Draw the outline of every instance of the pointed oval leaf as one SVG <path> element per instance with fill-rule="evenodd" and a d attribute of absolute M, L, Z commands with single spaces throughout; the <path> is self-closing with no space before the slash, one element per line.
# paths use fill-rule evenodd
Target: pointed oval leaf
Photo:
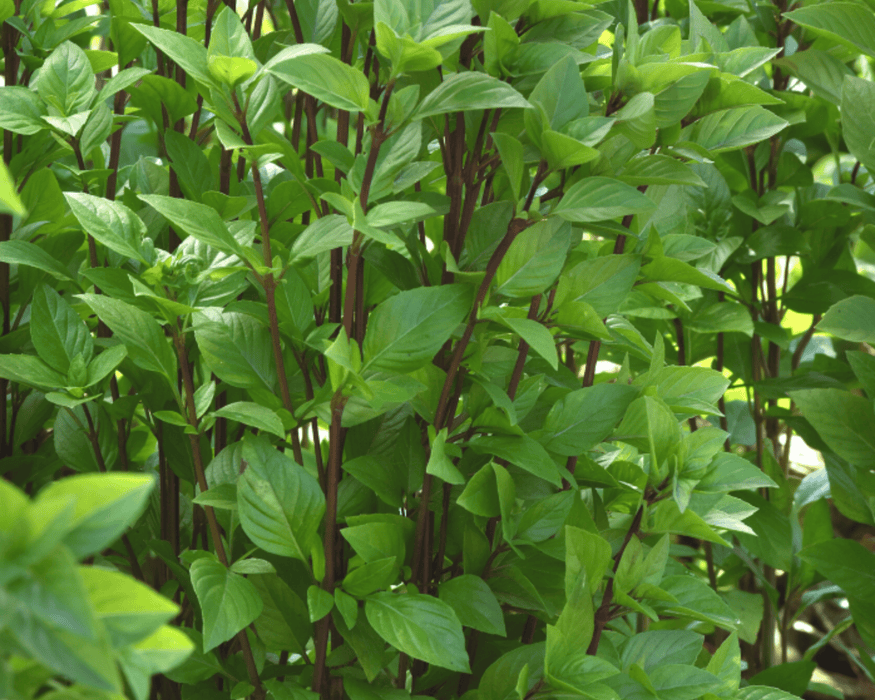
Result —
<path fill-rule="evenodd" d="M 67 372 L 74 357 L 80 354 L 86 364 L 91 360 L 93 349 L 93 339 L 86 325 L 66 300 L 46 285 L 41 285 L 34 294 L 31 314 L 31 336 L 38 354 L 47 364 L 61 372 Z"/>
<path fill-rule="evenodd" d="M 617 180 L 604 177 L 588 177 L 576 183 L 566 192 L 553 212 L 566 220 L 574 222 L 592 222 L 618 218 L 622 216 L 647 212 L 655 208 L 655 204 L 637 189 Z"/>
<path fill-rule="evenodd" d="M 378 305 L 370 316 L 363 346 L 365 364 L 364 369 L 405 373 L 415 371 L 431 360 L 434 355 L 449 338 L 470 309 L 471 289 L 460 283 L 438 287 L 419 288 L 401 292 Z"/>
<path fill-rule="evenodd" d="M 204 626 L 203 651 L 207 652 L 221 643 L 230 639 L 241 630 L 258 618 L 263 608 L 263 603 L 252 583 L 240 575 L 232 572 L 211 556 L 205 556 L 196 560 L 191 566 L 190 572 L 192 584 L 203 612 Z"/>
<path fill-rule="evenodd" d="M 151 264 L 145 257 L 142 248 L 143 241 L 147 236 L 147 229 L 138 216 L 124 204 L 83 193 L 64 193 L 71 210 L 85 231 L 101 244 L 126 257 L 134 259 L 145 265 Z"/>
<path fill-rule="evenodd" d="M 419 119 L 452 112 L 503 108 L 529 108 L 530 104 L 523 96 L 507 83 L 484 73 L 466 72 L 451 75 L 434 90 L 426 96 L 415 114 L 414 118 Z"/>
<path fill-rule="evenodd" d="M 271 61 L 266 68 L 278 78 L 309 94 L 330 106 L 349 111 L 363 111 L 368 107 L 370 86 L 366 77 L 361 71 L 331 56 L 321 53 L 301 53 L 290 58 Z"/>
<path fill-rule="evenodd" d="M 270 553 L 295 558 L 307 563 L 325 507 L 325 499 L 317 480 L 290 458 L 277 450 L 264 438 L 250 439 L 248 435 L 242 452 L 248 466 L 238 482 L 238 509 L 241 523 L 246 533 L 255 544 Z"/>
<path fill-rule="evenodd" d="M 372 595 L 366 601 L 365 610 L 368 621 L 377 633 L 392 646 L 414 658 L 454 671 L 471 673 L 461 624 L 452 608 L 446 603 L 431 596 L 411 594 L 403 595 L 385 592 Z"/>
<path fill-rule="evenodd" d="M 177 381 L 177 364 L 176 357 L 159 323 L 152 316 L 138 308 L 117 299 L 110 298 L 105 295 L 83 294 L 77 296 L 87 303 L 97 315 L 125 345 L 131 358 L 136 364 L 144 369 L 162 374 L 175 389 Z"/>

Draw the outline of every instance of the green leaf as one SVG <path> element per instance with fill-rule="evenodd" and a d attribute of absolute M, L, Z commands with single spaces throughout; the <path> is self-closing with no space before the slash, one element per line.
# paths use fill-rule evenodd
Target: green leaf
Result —
<path fill-rule="evenodd" d="M 194 315 L 194 327 L 197 344 L 207 365 L 219 378 L 235 387 L 250 389 L 263 389 L 274 394 L 277 378 L 269 331 L 255 319 L 241 313 L 223 312 L 219 309 L 209 309 Z"/>
<path fill-rule="evenodd" d="M 252 77 L 257 72 L 258 66 L 256 62 L 247 58 L 213 55 L 208 57 L 208 67 L 211 75 L 220 82 L 233 88 Z"/>
<path fill-rule="evenodd" d="M 223 484 L 214 484 L 207 490 L 202 492 L 193 499 L 194 503 L 214 508 L 232 510 L 236 511 L 238 508 L 237 493 L 237 487 L 236 483 L 225 483 Z M 158 413 L 173 413 L 171 412 L 155 412 L 156 418 Z M 162 416 L 161 420 L 166 420 Z M 186 424 L 183 418 L 183 423 Z"/>
<path fill-rule="evenodd" d="M 875 58 L 875 19 L 870 9 L 865 6 L 846 2 L 836 2 L 825 4 L 815 4 L 792 11 L 783 13 L 783 17 L 818 34 L 843 44 L 856 48 L 870 56 Z"/>
<path fill-rule="evenodd" d="M 71 528 L 62 541 L 78 558 L 83 558 L 101 550 L 116 540 L 128 526 L 137 519 L 145 507 L 154 485 L 153 477 L 144 474 L 122 473 L 77 475 L 52 482 L 39 493 L 35 503 L 46 502 L 56 499 L 75 498 L 75 508 Z"/>
<path fill-rule="evenodd" d="M 522 143 L 511 135 L 499 132 L 495 132 L 492 137 L 500 155 L 502 164 L 507 174 L 513 194 L 514 201 L 519 201 L 521 194 L 522 180 L 525 169 L 524 154 Z M 490 15 L 490 22 L 495 15 Z"/>
<path fill-rule="evenodd" d="M 100 147 L 109 137 L 112 129 L 113 119 L 113 112 L 105 102 L 99 102 L 91 111 L 80 135 L 80 149 L 83 154 L 88 155 L 96 148 Z"/>
<path fill-rule="evenodd" d="M 453 609 L 446 603 L 431 596 L 410 594 L 404 595 L 385 592 L 369 596 L 365 605 L 367 619 L 377 633 L 392 646 L 413 658 L 454 671 L 470 673 L 470 669 L 461 625 Z"/>
<path fill-rule="evenodd" d="M 140 67 L 132 67 L 121 70 L 106 81 L 101 89 L 99 95 L 100 99 L 107 99 L 113 96 L 118 92 L 124 90 L 133 85 L 151 72 L 150 70 Z"/>
<path fill-rule="evenodd" d="M 507 83 L 484 73 L 468 72 L 451 74 L 435 89 L 426 96 L 412 118 L 419 119 L 452 112 L 489 109 L 530 108 L 529 103 L 523 96 Z"/>
<path fill-rule="evenodd" d="M 693 142 L 715 154 L 752 145 L 765 140 L 778 133 L 788 126 L 788 122 L 780 118 L 770 111 L 758 105 L 727 109 L 710 114 L 698 120 L 681 132 L 681 139 Z"/>
<path fill-rule="evenodd" d="M 107 377 L 128 355 L 128 349 L 123 345 L 113 345 L 112 347 L 105 350 L 92 360 L 88 367 L 88 378 L 85 384 L 86 387 L 93 386 Z"/>
<path fill-rule="evenodd" d="M 635 186 L 648 185 L 685 185 L 701 187 L 706 186 L 703 180 L 688 165 L 668 156 L 659 154 L 640 157 L 629 161 L 617 177 L 627 184 Z"/>
<path fill-rule="evenodd" d="M 74 43 L 67 41 L 53 50 L 40 69 L 36 84 L 37 92 L 44 102 L 57 111 L 52 115 L 66 117 L 88 110 L 96 93 L 94 75 L 89 61 L 83 50 Z"/>
<path fill-rule="evenodd" d="M 242 248 L 215 209 L 206 205 L 182 199 L 158 195 L 138 195 L 140 199 L 152 207 L 175 227 L 184 231 L 198 240 L 220 251 L 244 257 Z"/>
<path fill-rule="evenodd" d="M 518 697 L 514 695 L 518 681 L 526 672 L 528 676 L 526 685 L 531 687 L 544 675 L 545 647 L 545 642 L 537 642 L 529 645 L 520 645 L 502 655 L 486 669 L 481 678 L 478 690 L 478 694 L 482 700 L 503 700 Z"/>
<path fill-rule="evenodd" d="M 34 293 L 31 314 L 31 336 L 38 355 L 51 367 L 56 368 L 58 372 L 66 373 L 75 357 L 80 355 L 85 364 L 91 361 L 93 350 L 93 339 L 86 325 L 63 297 L 46 285 L 41 285 Z"/>
<path fill-rule="evenodd" d="M 649 678 L 659 697 L 674 698 L 678 700 L 693 700 L 701 697 L 703 693 L 713 689 L 718 680 L 713 674 L 694 666 L 677 664 L 668 664 L 659 666 L 648 671 Z"/>
<path fill-rule="evenodd" d="M 112 649 L 106 636 L 99 641 L 93 642 L 46 624 L 36 617 L 26 606 L 18 605 L 5 610 L 4 622 L 13 642 L 34 660 L 73 681 L 115 694 L 122 693 L 123 686 Z"/>
<path fill-rule="evenodd" d="M 842 103 L 843 84 L 845 77 L 853 74 L 849 68 L 836 57 L 830 53 L 812 48 L 796 52 L 790 56 L 777 59 L 772 64 L 779 66 L 781 70 L 793 75 L 804 83 L 818 96 L 828 100 L 837 105 Z"/>
<path fill-rule="evenodd" d="M 67 386 L 66 377 L 50 367 L 42 360 L 35 356 L 23 354 L 12 354 L 8 355 L 0 355 L 0 377 L 32 386 L 45 389 L 57 389 Z"/>
<path fill-rule="evenodd" d="M 875 341 L 875 300 L 866 296 L 855 295 L 842 300 L 831 306 L 817 326 L 818 332 L 827 333 L 850 341 L 871 343 Z"/>
<path fill-rule="evenodd" d="M 192 140 L 174 130 L 167 130 L 164 135 L 166 149 L 183 191 L 189 199 L 199 201 L 202 193 L 213 189 L 213 174 L 209 163 L 202 149 Z"/>
<path fill-rule="evenodd" d="M 715 456 L 708 467 L 708 470 L 696 486 L 696 490 L 708 492 L 730 492 L 740 490 L 754 490 L 760 488 L 776 488 L 777 484 L 761 470 L 746 460 L 734 454 L 721 452 Z"/>
<path fill-rule="evenodd" d="M 296 237 L 291 247 L 291 259 L 296 263 L 303 263 L 322 253 L 333 249 L 351 245 L 353 240 L 353 229 L 344 216 L 334 214 L 332 215 L 324 216 L 308 226 Z"/>
<path fill-rule="evenodd" d="M 799 557 L 813 565 L 823 576 L 842 588 L 848 596 L 870 601 L 875 593 L 875 555 L 859 543 L 853 540 L 838 538 L 808 546 L 799 553 Z"/>
<path fill-rule="evenodd" d="M 561 271 L 571 243 L 572 230 L 569 224 L 557 218 L 549 218 L 525 229 L 518 234 L 500 264 L 495 275 L 496 289 L 497 293 L 514 298 L 527 298 L 542 292 L 553 283 Z"/>
<path fill-rule="evenodd" d="M 369 82 L 361 71 L 331 56 L 321 53 L 299 53 L 292 56 L 280 58 L 281 54 L 270 61 L 264 68 L 275 76 L 330 106 L 347 111 L 364 111 L 369 105 Z M 323 47 L 316 47 L 321 52 Z"/>
<path fill-rule="evenodd" d="M 78 637 L 83 641 L 98 642 L 100 627 L 95 612 L 88 599 L 88 593 L 82 574 L 83 567 L 78 567 L 69 551 L 62 549 L 55 554 L 33 563 L 22 571 L 26 573 L 3 585 L 7 598 L 4 608 L 11 610 L 18 605 L 24 606 L 32 616 L 42 624 Z"/>
<path fill-rule="evenodd" d="M 145 265 L 149 265 L 150 261 L 145 258 L 143 251 L 143 242 L 147 235 L 146 227 L 135 213 L 123 204 L 83 193 L 65 193 L 66 199 L 73 213 L 85 231 L 101 244 L 127 258 L 131 258 Z"/>
<path fill-rule="evenodd" d="M 238 483 L 238 505 L 240 521 L 246 533 L 255 544 L 268 552 L 298 559 L 307 564 L 312 547 L 319 546 L 317 533 L 325 507 L 324 497 L 317 481 L 291 458 L 276 450 L 265 438 L 246 436 L 242 454 L 248 465 Z"/>
<path fill-rule="evenodd" d="M 618 180 L 604 177 L 587 177 L 577 182 L 568 189 L 554 210 L 555 214 L 569 221 L 580 223 L 602 221 L 628 215 L 645 213 L 654 208 L 655 204 L 635 188 Z"/>
<path fill-rule="evenodd" d="M 681 282 L 719 291 L 734 293 L 733 287 L 717 275 L 704 268 L 697 268 L 676 258 L 660 256 L 640 269 L 648 280 L 658 281 Z"/>
<path fill-rule="evenodd" d="M 164 122 L 166 114 L 170 122 L 176 122 L 193 113 L 197 110 L 197 102 L 193 96 L 174 80 L 157 75 L 143 76 L 139 86 L 127 88 L 131 96 L 130 104 L 139 109 L 142 116 L 147 117 L 160 128 Z"/>
<path fill-rule="evenodd" d="M 561 491 L 536 502 L 524 510 L 518 522 L 516 537 L 522 540 L 537 543 L 544 541 L 556 534 L 563 525 L 571 512 L 574 501 L 574 495 L 569 491 Z"/>
<path fill-rule="evenodd" d="M 782 690 L 766 686 L 749 685 L 743 688 L 738 689 L 732 697 L 733 700 L 799 700 L 797 695 L 792 694 Z"/>
<path fill-rule="evenodd" d="M 459 619 L 464 621 L 465 626 L 490 634 L 506 636 L 504 616 L 500 606 L 495 596 L 484 580 L 477 576 L 466 574 L 446 581 L 440 584 L 438 591 L 439 599 L 450 605 Z"/>
<path fill-rule="evenodd" d="M 768 686 L 786 691 L 796 696 L 802 697 L 807 691 L 812 676 L 817 667 L 816 662 L 803 660 L 794 662 L 784 663 L 766 669 L 757 674 L 750 679 L 751 686 Z"/>
<path fill-rule="evenodd" d="M 396 579 L 400 570 L 395 556 L 373 561 L 351 570 L 343 580 L 342 586 L 348 593 L 359 598 L 363 598 L 378 590 L 387 589 Z"/>
<path fill-rule="evenodd" d="M 447 455 L 445 450 L 445 446 L 447 435 L 447 429 L 443 428 L 437 434 L 431 444 L 431 448 L 428 461 L 426 465 L 426 473 L 431 474 L 438 477 L 447 483 L 451 484 L 460 485 L 465 483 L 465 477 L 453 463 Z"/>
<path fill-rule="evenodd" d="M 676 575 L 664 578 L 658 584 L 659 588 L 674 598 L 675 602 L 655 602 L 654 605 L 659 612 L 668 615 L 690 618 L 712 623 L 729 630 L 735 630 L 738 622 L 735 613 L 705 581 L 689 575 Z"/>
<path fill-rule="evenodd" d="M 686 327 L 698 333 L 740 332 L 752 338 L 754 331 L 754 325 L 749 312 L 743 305 L 732 302 L 718 302 L 698 311 L 686 322 Z"/>
<path fill-rule="evenodd" d="M 593 308 L 599 317 L 604 318 L 617 311 L 636 281 L 641 264 L 641 257 L 637 255 L 607 255 L 579 263 L 560 277 L 557 290 L 555 304 L 561 304 L 568 300 L 587 302 Z"/>
<path fill-rule="evenodd" d="M 875 172 L 875 146 L 872 139 L 872 134 L 875 127 L 875 86 L 869 81 L 850 76 L 846 76 L 842 85 L 841 98 L 842 134 L 849 151 L 871 172 Z M 875 20 L 869 12 L 870 19 L 875 30 Z"/>
<path fill-rule="evenodd" d="M 106 628 L 115 647 L 123 647 L 142 641 L 158 630 L 180 611 L 178 606 L 145 584 L 121 573 L 93 567 L 80 567 L 79 572 L 88 591 L 88 596 L 97 618 Z"/>
<path fill-rule="evenodd" d="M 346 593 L 340 588 L 336 588 L 334 592 L 335 601 L 335 605 L 342 617 L 347 627 L 352 628 L 355 626 L 358 616 L 358 603 L 353 597 Z"/>
<path fill-rule="evenodd" d="M 0 164 L 0 213 L 13 214 L 23 216 L 27 213 L 23 203 L 16 189 L 14 180 L 5 163 Z"/>
<path fill-rule="evenodd" d="M 496 517 L 501 514 L 495 473 L 490 464 L 486 464 L 471 477 L 462 492 L 457 499 L 457 504 L 469 512 L 479 516 L 489 518 Z"/>
<path fill-rule="evenodd" d="M 141 368 L 162 374 L 173 388 L 177 386 L 177 366 L 176 357 L 159 323 L 147 313 L 122 301 L 102 295 L 88 294 L 76 295 L 87 303 L 104 323 L 111 329 L 116 337 L 124 343 L 132 360 Z"/>
<path fill-rule="evenodd" d="M 212 415 L 232 420 L 276 435 L 282 439 L 286 435 L 282 423 L 276 412 L 264 406 L 251 402 L 234 402 L 215 411 Z"/>
<path fill-rule="evenodd" d="M 809 389 L 791 392 L 791 397 L 796 403 L 803 416 L 809 421 L 823 440 L 836 454 L 859 467 L 871 469 L 875 467 L 875 414 L 871 401 L 843 390 L 835 389 Z"/>
<path fill-rule="evenodd" d="M 329 592 L 315 585 L 310 585 L 307 591 L 307 601 L 310 623 L 315 622 L 323 618 L 330 613 L 334 606 L 334 598 Z"/>
<path fill-rule="evenodd" d="M 369 317 L 367 331 L 363 342 L 364 370 L 404 373 L 415 371 L 430 361 L 439 348 L 447 341 L 470 309 L 471 289 L 459 283 L 437 287 L 420 288 L 400 292 L 378 305 Z"/>
<path fill-rule="evenodd" d="M 44 271 L 60 280 L 70 280 L 74 279 L 66 267 L 61 264 L 40 246 L 26 241 L 16 240 L 0 242 L 0 261 L 5 263 L 23 265 Z"/>
<path fill-rule="evenodd" d="M 475 451 L 503 459 L 556 486 L 561 485 L 561 475 L 556 465 L 543 446 L 528 435 L 515 436 L 490 435 L 492 436 L 477 436 L 468 443 Z"/>
<path fill-rule="evenodd" d="M 340 531 L 343 536 L 367 564 L 394 556 L 398 562 L 404 562 L 406 554 L 406 541 L 411 536 L 414 526 L 413 522 L 399 515 L 380 514 L 372 516 L 358 516 L 360 520 L 353 516 L 348 516 L 347 521 L 349 526 Z"/>
<path fill-rule="evenodd" d="M 312 628 L 307 607 L 298 595 L 277 574 L 269 573 L 248 578 L 263 602 L 262 612 L 255 621 L 255 627 L 268 652 L 279 653 L 286 649 L 296 653 L 302 653 L 312 634 Z"/>
<path fill-rule="evenodd" d="M 43 117 L 47 115 L 46 105 L 34 91 L 24 87 L 14 86 L 5 86 L 0 91 L 0 128 L 24 135 L 32 135 L 47 128 Z"/>
<path fill-rule="evenodd" d="M 130 26 L 143 35 L 158 49 L 168 56 L 190 76 L 197 81 L 211 87 L 219 88 L 219 84 L 215 81 L 210 73 L 207 58 L 207 50 L 203 44 L 183 34 L 158 28 L 150 25 L 137 23 Z"/>
<path fill-rule="evenodd" d="M 406 468 L 402 470 L 398 464 L 391 460 L 378 459 L 370 455 L 367 455 L 344 461 L 342 465 L 343 470 L 352 475 L 357 480 L 373 491 L 382 501 L 391 506 L 398 508 L 402 507 L 407 474 Z"/>
<path fill-rule="evenodd" d="M 412 222 L 427 218 L 436 213 L 434 208 L 422 202 L 411 202 L 395 201 L 382 203 L 369 210 L 366 221 L 369 225 L 386 228 L 390 228 L 399 224 Z"/>
<path fill-rule="evenodd" d="M 243 577 L 232 572 L 215 559 L 213 555 L 199 557 L 191 566 L 190 571 L 192 583 L 203 614 L 204 636 L 203 651 L 206 652 L 231 638 L 259 617 L 263 608 L 263 603 L 252 583 Z"/>
<path fill-rule="evenodd" d="M 555 371 L 558 367 L 558 357 L 553 336 L 543 324 L 534 320 L 507 316 L 502 318 L 502 322 L 512 330 L 548 363 Z"/>
<path fill-rule="evenodd" d="M 591 449 L 611 434 L 637 393 L 636 388 L 619 384 L 600 384 L 595 386 L 573 391 L 568 394 L 551 408 L 545 420 L 543 432 L 538 440 L 549 450 L 565 456 L 576 456 Z"/>
<path fill-rule="evenodd" d="M 236 56 L 255 59 L 252 43 L 241 20 L 233 8 L 226 6 L 215 15 L 208 51 L 208 55 Z"/>

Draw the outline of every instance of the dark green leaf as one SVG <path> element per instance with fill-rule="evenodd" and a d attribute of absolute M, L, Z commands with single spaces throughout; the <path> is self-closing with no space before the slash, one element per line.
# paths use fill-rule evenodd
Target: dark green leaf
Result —
<path fill-rule="evenodd" d="M 369 317 L 367 332 L 363 341 L 364 369 L 397 372 L 411 372 L 423 366 L 449 338 L 470 309 L 471 292 L 469 287 L 462 285 L 446 285 L 439 287 L 422 288 L 400 292 L 377 306 Z"/>
<path fill-rule="evenodd" d="M 297 558 L 307 563 L 312 548 L 320 545 L 316 535 L 325 507 L 324 497 L 317 481 L 289 457 L 278 451 L 263 437 L 252 439 L 248 435 L 244 443 L 243 456 L 248 465 L 238 484 L 238 505 L 241 524 L 252 541 L 266 551 L 283 556 Z"/>

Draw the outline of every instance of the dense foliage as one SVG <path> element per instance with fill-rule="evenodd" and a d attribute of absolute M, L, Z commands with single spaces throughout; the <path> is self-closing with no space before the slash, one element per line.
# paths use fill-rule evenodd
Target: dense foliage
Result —
<path fill-rule="evenodd" d="M 0 0 L 2 42 L 0 213 L 0 698 L 18 699 L 409 698 L 651 700 L 785 700 L 796 697 L 872 698 L 875 673 L 875 472 L 875 140 L 875 5 L 871 2 L 476 0 L 260 1 Z M 792 455 L 803 442 L 823 454 L 821 466 L 802 470 Z"/>

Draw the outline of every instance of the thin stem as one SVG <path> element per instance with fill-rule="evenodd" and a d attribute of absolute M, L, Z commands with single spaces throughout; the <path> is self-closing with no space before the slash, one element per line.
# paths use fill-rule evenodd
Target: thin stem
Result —
<path fill-rule="evenodd" d="M 601 603 L 594 615 L 594 630 L 586 654 L 591 655 L 596 655 L 602 634 L 610 618 L 614 592 L 614 577 L 609 577 Z M 616 574 L 624 553 L 632 538 L 638 534 L 643 516 L 644 508 L 643 503 L 638 509 L 626 534 L 623 542 L 616 556 L 613 571 Z"/>
<path fill-rule="evenodd" d="M 183 381 L 186 413 L 188 424 L 197 430 L 199 426 L 194 399 L 195 389 L 191 369 L 186 356 L 185 337 L 178 329 L 174 329 L 173 340 Z M 256 689 L 252 696 L 258 700 L 263 700 L 267 693 L 261 683 L 250 644 L 245 629 L 239 632 L 236 637 L 241 647 L 250 682 Z M 216 556 L 223 566 L 228 567 L 229 563 L 214 509 L 210 506 L 203 507 L 216 551 Z M 203 460 L 200 448 L 200 431 L 189 436 L 195 474 L 201 493 L 208 490 Z"/>

